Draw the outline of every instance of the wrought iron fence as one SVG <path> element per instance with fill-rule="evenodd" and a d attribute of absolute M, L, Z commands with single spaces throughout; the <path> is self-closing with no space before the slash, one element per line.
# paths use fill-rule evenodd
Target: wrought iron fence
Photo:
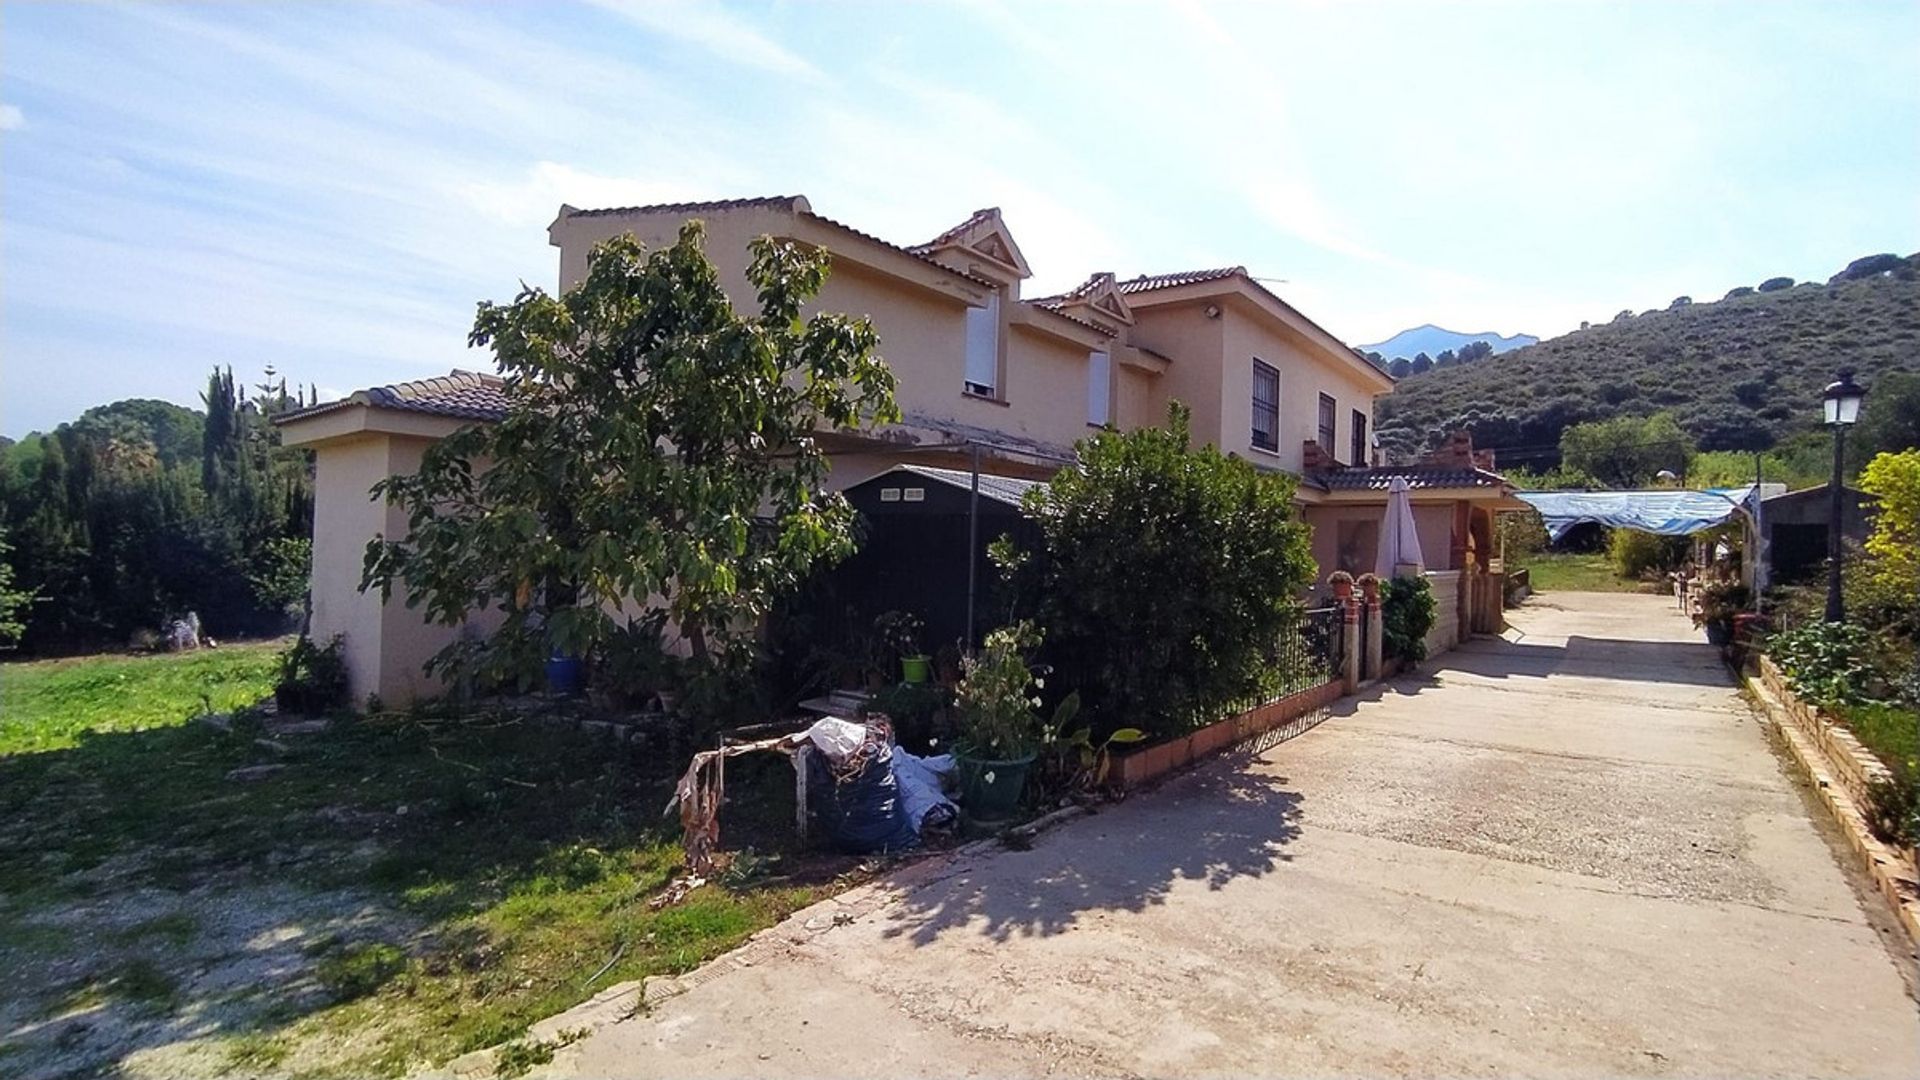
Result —
<path fill-rule="evenodd" d="M 1287 696 L 1324 685 L 1339 676 L 1344 658 L 1344 628 L 1342 608 L 1335 606 L 1299 609 L 1267 650 L 1261 679 L 1255 689 L 1191 719 L 1190 730 L 1245 712 Z M 1261 740 L 1266 746 L 1277 740 L 1268 737 Z M 1283 726 L 1282 731 L 1294 728 L 1298 721 Z M 1324 709 L 1313 715 L 1324 717 Z"/>

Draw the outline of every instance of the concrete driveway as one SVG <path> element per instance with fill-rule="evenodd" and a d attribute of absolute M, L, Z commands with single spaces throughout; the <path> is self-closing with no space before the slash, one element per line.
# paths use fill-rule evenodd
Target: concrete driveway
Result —
<path fill-rule="evenodd" d="M 1897 951 L 1876 925 L 1722 666 L 1666 600 L 1644 596 L 1561 594 L 1516 611 L 1510 640 L 1476 641 L 1418 674 L 1341 704 L 1327 724 L 1262 754 L 1217 761 L 1150 793 L 1043 835 L 1034 848 L 928 862 L 767 933 L 741 957 L 690 976 L 691 990 L 561 1050 L 552 1072 L 582 1076 L 1463 1075 L 1903 1076 L 1920 1069 L 1920 1022 Z"/>

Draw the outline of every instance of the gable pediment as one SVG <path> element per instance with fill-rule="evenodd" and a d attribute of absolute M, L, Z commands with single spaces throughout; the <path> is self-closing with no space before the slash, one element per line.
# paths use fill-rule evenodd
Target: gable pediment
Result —
<path fill-rule="evenodd" d="M 1124 325 L 1133 325 L 1135 320 L 1132 310 L 1117 287 L 1114 275 L 1108 271 L 1095 274 L 1072 294 L 1065 306 L 1070 309 L 1078 308 L 1087 313 L 1095 314 Z"/>
<path fill-rule="evenodd" d="M 932 241 L 917 249 L 938 259 L 985 260 L 988 268 L 1010 279 L 1024 279 L 1031 276 L 1031 270 L 996 208 L 987 208 L 976 212 L 965 221 L 948 230 Z"/>

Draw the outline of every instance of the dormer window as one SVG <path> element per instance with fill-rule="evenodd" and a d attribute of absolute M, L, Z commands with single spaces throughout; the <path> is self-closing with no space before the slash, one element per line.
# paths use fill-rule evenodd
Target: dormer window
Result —
<path fill-rule="evenodd" d="M 1000 327 L 1000 297 L 997 291 L 989 294 L 985 306 L 976 308 L 970 306 L 966 313 L 965 364 L 964 389 L 971 394 L 991 398 L 997 397 Z"/>

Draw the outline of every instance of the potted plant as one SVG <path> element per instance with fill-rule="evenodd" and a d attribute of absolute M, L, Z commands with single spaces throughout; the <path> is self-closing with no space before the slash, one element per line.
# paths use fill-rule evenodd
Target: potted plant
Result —
<path fill-rule="evenodd" d="M 955 692 L 960 726 L 955 748 L 961 783 L 962 803 L 974 818 L 990 820 L 1009 816 L 1017 806 L 1026 784 L 1027 774 L 1048 734 L 1035 711 L 1040 701 L 1033 693 L 1040 685 L 1022 653 L 1037 644 L 1040 636 L 1030 623 L 1024 622 L 990 632 L 980 653 L 963 661 L 964 674 Z"/>
<path fill-rule="evenodd" d="M 931 660 L 920 648 L 919 639 L 924 627 L 923 621 L 916 615 L 896 610 L 883 613 L 875 620 L 875 631 L 887 648 L 900 660 L 903 682 L 919 684 L 929 681 L 931 673 Z"/>
<path fill-rule="evenodd" d="M 1693 616 L 1694 626 L 1705 629 L 1709 644 L 1724 646 L 1732 640 L 1735 617 L 1746 611 L 1752 599 L 1750 590 L 1737 580 L 1710 581 L 1699 588 L 1700 601 L 1698 610 Z"/>

